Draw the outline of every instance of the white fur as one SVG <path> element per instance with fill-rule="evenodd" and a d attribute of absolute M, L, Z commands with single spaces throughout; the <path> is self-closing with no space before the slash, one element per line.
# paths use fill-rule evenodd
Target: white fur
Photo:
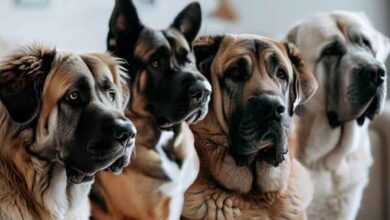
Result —
<path fill-rule="evenodd" d="M 313 98 L 304 106 L 301 116 L 295 118 L 299 125 L 298 139 L 302 150 L 298 152 L 300 160 L 308 167 L 311 173 L 315 187 L 314 198 L 308 209 L 308 219 L 323 220 L 327 219 L 338 220 L 352 220 L 356 218 L 362 197 L 363 191 L 369 180 L 369 169 L 372 164 L 371 146 L 367 119 L 363 126 L 359 126 L 354 120 L 332 129 L 328 124 L 325 107 L 325 94 L 327 93 L 324 82 L 324 70 L 320 68 L 314 69 L 324 40 L 331 36 L 340 35 L 339 31 L 333 19 L 336 17 L 346 23 L 358 26 L 366 36 L 370 39 L 372 46 L 377 53 L 375 58 L 382 63 L 390 49 L 389 39 L 374 29 L 364 14 L 340 11 L 330 13 L 322 13 L 297 23 L 293 29 L 295 43 L 303 53 L 306 65 L 315 73 L 320 86 Z M 310 27 L 323 26 L 328 28 L 322 32 L 316 31 Z"/>

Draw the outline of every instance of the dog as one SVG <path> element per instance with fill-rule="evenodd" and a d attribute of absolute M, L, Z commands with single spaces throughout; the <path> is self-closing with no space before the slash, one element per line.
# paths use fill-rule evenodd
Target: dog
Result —
<path fill-rule="evenodd" d="M 345 220 L 354 219 L 357 215 L 363 191 L 368 182 L 369 169 L 372 163 L 368 125 L 365 120 L 374 118 L 381 110 L 385 100 L 386 92 L 386 70 L 383 63 L 387 56 L 390 48 L 389 39 L 375 29 L 364 14 L 344 11 L 337 11 L 328 13 L 321 13 L 298 22 L 290 31 L 287 38 L 297 46 L 302 52 L 307 66 L 314 72 L 319 84 L 319 89 L 311 100 L 300 108 L 301 117 L 296 117 L 299 150 L 298 157 L 303 164 L 308 167 L 314 180 L 315 186 L 314 199 L 308 209 L 309 219 L 341 219 Z"/>
<path fill-rule="evenodd" d="M 194 47 L 198 68 L 212 84 L 213 92 L 208 114 L 202 121 L 190 127 L 194 134 L 196 148 L 200 161 L 200 173 L 192 186 L 186 191 L 183 217 L 187 219 L 305 219 L 305 209 L 310 201 L 313 190 L 309 174 L 305 169 L 294 157 L 293 131 L 290 136 L 290 118 L 296 108 L 310 98 L 317 86 L 314 76 L 306 67 L 302 60 L 300 53 L 293 45 L 266 37 L 254 35 L 244 35 L 226 34 L 217 36 L 202 36 L 194 43 Z"/>
<path fill-rule="evenodd" d="M 107 54 L 78 54 L 56 50 L 40 44 L 35 44 L 12 53 L 0 63 L 0 193 L 0 219 L 88 219 L 90 214 L 88 196 L 95 174 L 99 171 L 107 168 L 118 171 L 128 164 L 134 144 L 135 127 L 124 115 L 124 109 L 129 97 L 122 88 L 125 84 L 117 61 Z"/>
<path fill-rule="evenodd" d="M 180 216 L 184 192 L 195 179 L 198 171 L 199 162 L 194 147 L 192 134 L 186 123 L 194 123 L 202 119 L 207 113 L 211 90 L 211 85 L 196 67 L 191 45 L 200 28 L 201 22 L 201 9 L 198 3 L 191 3 L 179 13 L 170 27 L 163 30 L 154 30 L 142 25 L 138 17 L 136 9 L 130 0 L 117 0 L 110 21 L 110 28 L 107 42 L 109 51 L 127 61 L 131 78 L 129 82 L 132 99 L 128 106 L 126 114 L 135 124 L 138 131 L 136 139 L 136 155 L 131 167 L 126 168 L 121 176 L 114 176 L 110 173 L 102 173 L 98 175 L 98 180 L 92 196 L 93 206 L 92 211 L 95 219 L 178 219 Z"/>

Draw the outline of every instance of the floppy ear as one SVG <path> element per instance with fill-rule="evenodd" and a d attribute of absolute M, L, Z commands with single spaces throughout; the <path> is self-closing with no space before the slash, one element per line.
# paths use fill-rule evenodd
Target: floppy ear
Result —
<path fill-rule="evenodd" d="M 288 56 L 292 64 L 293 70 L 293 79 L 292 83 L 290 87 L 289 98 L 289 112 L 290 116 L 292 116 L 296 107 L 301 104 L 305 103 L 315 92 L 318 86 L 317 82 L 313 74 L 306 66 L 305 66 L 300 50 L 290 43 L 287 42 L 284 44 L 287 51 Z"/>
<path fill-rule="evenodd" d="M 295 44 L 297 43 L 297 36 L 299 27 L 298 23 L 297 25 L 294 25 L 290 30 L 287 35 L 287 39 L 286 39 L 287 41 L 292 43 Z"/>
<path fill-rule="evenodd" d="M 181 32 L 185 37 L 188 43 L 191 45 L 193 40 L 194 40 L 198 33 L 201 25 L 202 16 L 201 13 L 201 8 L 199 3 L 198 2 L 194 2 L 190 4 L 179 13 L 172 24 L 171 27 L 175 28 Z"/>
<path fill-rule="evenodd" d="M 130 60 L 139 34 L 143 27 L 138 16 L 136 8 L 131 0 L 116 0 L 115 4 L 109 23 L 109 31 L 107 41 L 107 47 L 109 51 L 113 51 L 120 56 L 125 58 L 129 61 Z"/>
<path fill-rule="evenodd" d="M 385 62 L 390 52 L 390 39 L 386 36 L 379 32 L 378 31 L 375 35 L 374 39 L 376 42 L 376 46 L 377 48 L 375 58 L 381 62 Z"/>
<path fill-rule="evenodd" d="M 26 48 L 15 53 L 10 58 L 0 63 L 0 100 L 8 112 L 11 117 L 15 122 L 27 124 L 28 123 L 35 119 L 39 112 L 42 92 L 45 79 L 51 68 L 56 53 L 55 49 L 49 49 L 39 45 L 35 45 L 29 48 Z"/>
<path fill-rule="evenodd" d="M 209 80 L 210 80 L 210 68 L 215 56 L 217 53 L 221 43 L 223 39 L 223 36 L 203 36 L 196 39 L 193 45 L 193 48 L 196 59 L 196 63 L 198 68 L 203 75 Z"/>

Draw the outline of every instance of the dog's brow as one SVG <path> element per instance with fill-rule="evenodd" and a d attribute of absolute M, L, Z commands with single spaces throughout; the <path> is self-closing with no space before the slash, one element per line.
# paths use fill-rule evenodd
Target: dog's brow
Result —
<path fill-rule="evenodd" d="M 151 52 L 147 55 L 148 59 L 151 59 L 159 57 L 165 57 L 169 55 L 169 48 L 168 48 L 165 46 L 159 46 L 158 48 Z"/>

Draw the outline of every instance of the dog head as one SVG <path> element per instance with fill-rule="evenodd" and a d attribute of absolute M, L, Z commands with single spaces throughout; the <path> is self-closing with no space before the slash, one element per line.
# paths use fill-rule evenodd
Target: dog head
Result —
<path fill-rule="evenodd" d="M 283 161 L 284 156 L 287 152 L 287 134 L 289 126 L 289 119 L 292 115 L 296 106 L 305 102 L 313 93 L 317 86 L 314 76 L 307 69 L 302 61 L 299 51 L 291 44 L 264 37 L 252 35 L 236 35 L 229 34 L 222 36 L 210 36 L 200 37 L 194 44 L 194 49 L 199 69 L 209 79 L 213 88 L 212 103 L 209 114 L 213 114 L 221 128 L 228 136 L 230 144 L 230 151 L 237 164 L 250 163 L 256 159 L 264 160 L 270 164 L 276 166 Z"/>
<path fill-rule="evenodd" d="M 316 111 L 322 111 L 327 113 L 328 120 L 330 127 L 336 127 L 348 121 L 357 120 L 358 124 L 362 125 L 366 117 L 372 119 L 380 110 L 384 104 L 386 91 L 386 70 L 383 63 L 385 60 L 390 49 L 390 40 L 374 29 L 368 20 L 363 14 L 348 12 L 335 12 L 315 15 L 300 22 L 291 30 L 288 36 L 288 40 L 296 44 L 300 49 L 304 55 L 306 62 L 315 74 L 320 86 L 319 90 L 312 104 L 316 106 Z"/>
<path fill-rule="evenodd" d="M 117 0 L 110 22 L 110 29 L 108 39 L 108 49 L 118 56 L 127 60 L 130 68 L 132 97 L 130 109 L 139 114 L 152 117 L 159 128 L 168 128 L 183 121 L 191 123 L 201 120 L 208 111 L 209 96 L 211 92 L 211 86 L 196 68 L 195 61 L 191 45 L 199 30 L 201 22 L 201 12 L 199 3 L 192 3 L 179 13 L 170 27 L 164 30 L 154 30 L 142 25 L 137 15 L 137 11 L 130 0 Z"/>
<path fill-rule="evenodd" d="M 37 44 L 14 53 L 0 65 L 0 99 L 3 107 L 7 110 L 9 117 L 13 124 L 22 126 L 23 130 L 29 129 L 33 131 L 33 138 L 32 143 L 28 145 L 27 151 L 38 157 L 51 162 L 63 164 L 66 168 L 68 180 L 74 183 L 88 182 L 92 180 L 96 172 L 103 169 L 109 168 L 116 172 L 127 166 L 134 145 L 135 135 L 135 129 L 132 123 L 122 114 L 129 97 L 123 87 L 124 83 L 116 61 L 107 54 L 87 54 L 79 55 L 72 53 L 60 52 Z M 16 134 L 11 134 L 14 139 Z"/>

